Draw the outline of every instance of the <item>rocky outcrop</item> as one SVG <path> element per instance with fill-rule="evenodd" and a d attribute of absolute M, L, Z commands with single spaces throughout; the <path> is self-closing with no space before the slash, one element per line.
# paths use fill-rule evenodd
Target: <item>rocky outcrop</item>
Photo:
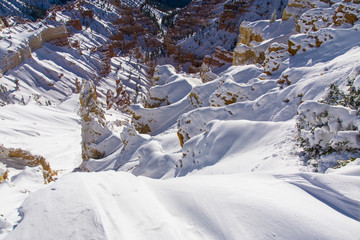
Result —
<path fill-rule="evenodd" d="M 109 44 L 104 44 L 104 45 L 96 49 L 98 50 L 95 51 L 99 51 L 101 53 L 102 59 L 101 58 L 102 65 L 102 69 L 100 70 L 100 74 L 103 76 L 105 76 L 109 74 L 111 70 L 111 58 L 115 56 L 114 51 L 113 45 Z"/>
<path fill-rule="evenodd" d="M 240 65 L 255 64 L 257 63 L 262 64 L 265 59 L 265 53 L 264 48 L 255 48 L 249 47 L 243 44 L 241 44 L 236 47 L 234 51 L 233 65 Z"/>
<path fill-rule="evenodd" d="M 288 43 L 288 52 L 292 55 L 308 51 L 321 46 L 327 41 L 332 40 L 337 33 L 336 33 L 335 29 L 326 28 L 332 24 L 339 27 L 343 25 L 347 28 L 351 27 L 358 23 L 359 23 L 360 7 L 360 2 L 357 0 L 344 0 L 335 5 L 335 4 L 330 7 L 330 3 L 319 2 L 315 1 L 313 5 L 314 8 L 307 11 L 301 15 L 297 21 L 297 31 L 301 33 L 290 37 Z M 345 30 L 342 34 L 346 34 Z M 352 29 L 356 31 L 358 29 Z"/>
<path fill-rule="evenodd" d="M 232 63 L 233 57 L 233 53 L 230 52 L 225 50 L 223 47 L 219 46 L 218 45 L 212 55 L 208 55 L 204 57 L 203 63 L 210 67 L 212 71 L 213 70 L 214 70 L 227 64 L 228 64 Z"/>
<path fill-rule="evenodd" d="M 237 45 L 234 50 L 233 61 L 233 65 L 261 64 L 267 68 L 266 70 L 268 74 L 270 74 L 280 67 L 279 63 L 282 57 L 280 56 L 285 56 L 283 52 L 284 49 L 273 51 L 272 44 L 278 45 L 287 44 L 290 36 L 295 33 L 296 22 L 292 20 L 260 20 L 262 21 L 253 22 L 243 21 L 240 26 L 239 31 L 240 32 Z M 276 61 L 272 61 L 275 54 Z M 270 47 L 272 51 L 267 51 Z"/>
<path fill-rule="evenodd" d="M 10 51 L 5 55 L 4 55 L 0 61 L 0 76 L 1 76 L 6 72 L 11 69 L 21 64 L 22 61 L 27 58 L 31 57 L 31 50 L 29 46 L 24 47 L 26 48 L 21 48 L 17 51 Z"/>
<path fill-rule="evenodd" d="M 313 9 L 309 10 L 300 16 L 297 22 L 296 30 L 301 33 L 305 33 L 310 30 L 315 31 L 330 26 L 333 22 L 334 9 L 330 8 L 327 8 L 323 9 Z"/>
<path fill-rule="evenodd" d="M 295 28 L 295 22 L 291 21 L 285 21 L 277 20 L 271 23 L 270 20 L 264 20 L 253 23 L 254 22 L 243 21 L 240 26 L 240 30 L 239 39 L 233 55 L 233 65 L 259 64 L 263 64 L 266 58 L 265 53 L 272 43 L 276 43 L 287 44 L 290 35 L 293 34 L 293 30 L 291 30 Z"/>
<path fill-rule="evenodd" d="M 255 33 L 253 29 L 247 26 L 247 22 L 243 22 L 245 23 L 241 25 L 239 30 L 240 32 L 238 42 L 239 44 L 243 44 L 250 47 L 251 45 L 250 43 L 253 41 L 260 42 L 264 40 L 260 34 L 261 33 Z"/>
<path fill-rule="evenodd" d="M 118 26 L 117 30 L 110 36 L 111 44 L 115 47 L 120 49 L 124 53 L 130 53 L 139 47 L 152 54 L 159 52 L 163 45 L 159 37 L 158 32 L 158 28 L 151 19 L 138 9 L 131 8 L 123 4 L 114 3 L 114 6 L 118 9 L 120 18 L 113 21 L 114 25 Z"/>
<path fill-rule="evenodd" d="M 234 50 L 233 61 L 233 65 L 242 65 L 259 63 L 263 63 L 265 56 L 265 51 L 264 47 L 258 48 L 260 47 L 253 46 L 255 42 L 259 43 L 263 41 L 263 39 L 260 33 L 255 32 L 255 30 L 249 26 L 248 27 L 248 22 L 243 22 L 240 27 L 240 31 L 239 38 L 237 46 Z"/>
<path fill-rule="evenodd" d="M 0 144 L 0 161 L 7 166 L 17 169 L 23 169 L 27 166 L 31 167 L 40 166 L 42 167 L 43 171 L 44 183 L 46 184 L 54 181 L 56 176 L 58 175 L 58 171 L 51 169 L 50 165 L 43 156 L 30 154 L 30 152 L 19 148 L 7 148 Z M 2 177 L 0 173 L 0 182 L 7 178 L 3 176 L 8 173 L 6 172 Z"/>
<path fill-rule="evenodd" d="M 35 34 L 37 35 L 33 35 L 29 37 L 29 46 L 31 50 L 32 51 L 33 51 L 42 47 L 43 45 L 43 40 L 41 36 L 41 34 Z"/>
<path fill-rule="evenodd" d="M 246 12 L 248 7 L 249 7 L 250 1 L 247 2 L 243 1 L 229 1 L 224 4 L 224 9 L 220 17 L 219 22 L 219 29 L 227 31 L 231 33 L 237 33 L 238 31 L 240 17 Z"/>
<path fill-rule="evenodd" d="M 3 16 L 0 16 L 0 30 L 5 29 L 3 28 L 8 27 L 8 24 L 6 20 Z"/>
<path fill-rule="evenodd" d="M 200 73 L 200 78 L 201 78 L 203 83 L 209 82 L 216 79 L 218 76 L 212 72 L 210 67 L 209 66 L 205 64 L 205 62 L 201 65 L 199 75 Z M 191 95 L 190 98 L 192 97 Z"/>
<path fill-rule="evenodd" d="M 260 64 L 264 67 L 264 71 L 267 75 L 271 75 L 275 72 L 280 71 L 287 64 L 282 61 L 289 55 L 295 55 L 302 52 L 306 52 L 323 45 L 326 41 L 330 41 L 337 34 L 335 29 L 327 28 L 332 25 L 339 26 L 343 25 L 349 28 L 359 23 L 360 7 L 360 2 L 357 0 L 345 0 L 335 4 L 328 1 L 324 1 L 290 0 L 283 13 L 283 19 L 274 21 L 261 21 L 254 23 L 244 21 L 241 25 L 238 44 L 234 51 L 233 65 Z M 342 34 L 346 34 L 345 30 Z"/>
<path fill-rule="evenodd" d="M 274 72 L 283 70 L 284 62 L 283 64 L 283 59 L 289 55 L 286 44 L 282 44 L 275 42 L 276 43 L 272 43 L 266 51 L 265 54 L 265 59 L 263 63 L 264 71 L 264 73 L 268 75 L 272 75 Z"/>
<path fill-rule="evenodd" d="M 360 16 L 360 1 L 358 0 L 349 0 L 341 2 L 337 9 L 335 10 L 334 19 L 334 25 L 339 26 L 345 23 L 353 25 L 359 20 Z"/>
<path fill-rule="evenodd" d="M 106 125 L 104 113 L 103 109 L 101 108 L 97 98 L 97 93 L 95 85 L 90 81 L 85 81 L 83 84 L 83 88 L 80 94 L 80 108 L 79 112 L 81 119 L 81 123 L 82 129 L 81 133 L 82 141 L 82 156 L 83 162 L 80 167 L 83 171 L 90 171 L 87 165 L 90 159 L 99 159 L 103 158 L 106 154 L 104 147 L 100 143 L 110 136 L 110 131 Z"/>
<path fill-rule="evenodd" d="M 287 20 L 291 18 L 292 18 L 296 19 L 300 17 L 302 13 L 306 12 L 308 9 L 315 8 L 316 4 L 316 1 L 302 0 L 289 0 L 287 5 L 283 12 L 282 19 L 283 20 Z"/>
<path fill-rule="evenodd" d="M 43 41 L 44 42 L 48 42 L 52 40 L 61 38 L 69 36 L 65 26 L 63 25 L 60 26 L 56 27 L 45 28 L 41 33 L 41 37 Z"/>
<path fill-rule="evenodd" d="M 182 10 L 176 17 L 173 27 L 168 29 L 164 42 L 168 56 L 173 56 L 175 61 L 180 65 L 186 67 L 183 70 L 190 72 L 198 72 L 203 61 L 204 55 L 208 54 L 210 48 L 212 53 L 216 45 L 210 47 L 207 51 L 196 52 L 192 51 L 186 46 L 180 46 L 180 41 L 191 36 L 195 33 L 203 32 L 204 34 L 206 28 L 212 27 L 212 20 L 216 18 L 220 18 L 221 10 L 225 1 L 226 0 L 210 0 L 208 1 L 194 1 Z M 223 17 L 224 29 L 226 28 L 225 23 L 228 24 L 228 18 Z M 201 46 L 201 40 L 197 43 Z"/>
<path fill-rule="evenodd" d="M 64 41 L 67 40 L 68 33 L 66 27 L 63 25 L 59 25 L 61 26 L 44 28 L 41 32 L 29 36 L 26 40 L 25 44 L 21 45 L 15 50 L 9 50 L 8 52 L 4 53 L 0 60 L 0 76 L 7 72 L 8 70 L 12 69 L 21 64 L 22 61 L 27 58 L 30 58 L 33 51 L 42 47 L 44 42 L 50 42 L 56 40 L 60 40 Z"/>

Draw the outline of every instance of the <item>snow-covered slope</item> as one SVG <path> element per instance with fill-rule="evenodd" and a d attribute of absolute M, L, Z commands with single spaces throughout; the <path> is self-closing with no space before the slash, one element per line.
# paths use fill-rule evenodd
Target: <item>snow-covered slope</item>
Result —
<path fill-rule="evenodd" d="M 208 176 L 195 176 L 165 180 L 154 180 L 142 177 L 136 177 L 127 173 L 109 171 L 98 173 L 76 173 L 65 176 L 52 186 L 34 193 L 25 201 L 20 209 L 23 219 L 14 231 L 10 233 L 6 239 L 45 239 L 49 236 L 57 236 L 57 239 L 179 239 L 300 239 L 355 239 L 360 235 L 358 205 L 360 183 L 356 176 L 332 175 L 319 176 L 315 174 L 287 175 L 270 176 L 265 174 L 243 174 Z M 337 183 L 346 181 L 346 189 Z"/>
<path fill-rule="evenodd" d="M 357 0 L 335 2 L 290 0 L 282 17 L 277 20 L 239 21 L 239 39 L 233 55 L 233 63 L 214 69 L 204 64 L 196 74 L 186 73 L 170 65 L 154 66 L 161 40 L 153 25 L 138 11 L 116 3 L 104 4 L 98 1 L 87 0 L 72 7 L 57 8 L 45 21 L 2 29 L 3 40 L 9 45 L 1 45 L 4 55 L 17 51 L 20 61 L 5 71 L 0 79 L 1 122 L 0 174 L 0 239 L 17 239 L 105 239 L 357 239 L 360 234 L 360 116 L 360 85 L 359 4 Z M 55 182 L 48 183 L 44 177 L 48 172 L 43 165 L 31 166 L 31 154 L 39 154 L 50 164 Z M 43 31 L 66 25 L 71 34 L 46 40 Z M 31 48 L 29 40 L 33 34 L 42 38 L 37 48 Z M 141 26 L 148 31 L 143 36 L 133 32 Z M 218 56 L 229 54 L 218 48 Z M 280 7 L 280 0 L 268 5 Z M 258 9 L 266 10 L 264 1 Z M 22 49 L 31 49 L 24 56 Z M 201 7 L 201 0 L 193 2 Z"/>
<path fill-rule="evenodd" d="M 44 185 L 43 170 L 42 165 L 35 168 L 24 167 L 33 154 L 44 158 L 58 178 L 80 166 L 82 162 L 82 120 L 78 114 L 81 107 L 80 96 L 81 89 L 84 82 L 90 81 L 95 82 L 99 103 L 103 109 L 109 107 L 106 113 L 108 127 L 111 131 L 107 143 L 122 145 L 119 132 L 128 121 L 129 117 L 116 109 L 126 106 L 118 106 L 119 94 L 116 92 L 123 88 L 120 94 L 131 96 L 130 101 L 140 102 L 151 83 L 147 78 L 147 66 L 144 59 L 136 59 L 133 50 L 137 45 L 146 46 L 144 36 L 138 35 L 136 43 L 132 41 L 130 49 L 126 47 L 133 39 L 133 33 L 125 36 L 118 34 L 119 28 L 127 28 L 126 19 L 132 17 L 125 14 L 126 9 L 96 1 L 83 1 L 61 7 L 56 7 L 46 19 L 38 22 L 28 22 L 1 30 L 1 52 L 0 65 L 1 69 L 0 90 L 1 151 L 17 153 L 29 151 L 29 155 L 14 154 L 10 156 L 0 153 L 1 211 L 0 238 L 9 232 L 19 219 L 17 209 L 25 198 L 31 193 Z M 148 35 L 152 35 L 150 24 L 139 20 L 140 25 L 149 27 Z M 113 25 L 122 18 L 124 22 Z M 138 20 L 142 15 L 133 16 Z M 114 146 L 101 146 L 107 149 Z M 31 163 L 31 167 L 40 163 Z M 129 50 L 131 54 L 126 55 Z"/>

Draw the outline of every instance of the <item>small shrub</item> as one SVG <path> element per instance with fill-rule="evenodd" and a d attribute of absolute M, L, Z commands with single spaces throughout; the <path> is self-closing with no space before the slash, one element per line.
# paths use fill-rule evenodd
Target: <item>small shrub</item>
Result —
<path fill-rule="evenodd" d="M 298 129 L 298 140 L 301 146 L 304 150 L 307 156 L 307 163 L 315 168 L 315 170 L 321 169 L 323 170 L 329 167 L 333 167 L 336 162 L 329 163 L 320 160 L 323 156 L 333 154 L 340 156 L 345 153 L 350 156 L 356 156 L 360 154 L 360 147 L 358 142 L 360 138 L 359 128 L 357 121 L 360 114 L 360 90 L 356 89 L 353 85 L 355 78 L 348 77 L 348 89 L 343 91 L 335 84 L 331 84 L 327 95 L 322 101 L 318 102 L 309 101 L 299 106 L 298 112 L 299 112 L 297 127 Z M 337 164 L 339 167 L 344 165 L 342 162 Z M 356 113 L 350 110 L 348 109 L 356 110 Z"/>

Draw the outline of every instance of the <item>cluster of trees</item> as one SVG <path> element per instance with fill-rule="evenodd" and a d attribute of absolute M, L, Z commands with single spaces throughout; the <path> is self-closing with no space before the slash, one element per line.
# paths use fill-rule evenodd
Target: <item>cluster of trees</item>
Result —
<path fill-rule="evenodd" d="M 61 5 L 66 3 L 71 0 L 51 0 L 49 1 L 50 5 L 43 1 L 38 1 L 36 5 L 34 4 L 25 3 L 25 6 L 23 10 L 24 17 L 28 18 L 33 21 L 44 18 L 46 16 L 48 8 L 49 7 L 52 5 L 56 4 L 57 5 Z"/>
<path fill-rule="evenodd" d="M 176 8 L 182 8 L 188 5 L 191 1 L 192 0 L 179 0 L 175 1 L 171 0 L 146 0 L 145 3 L 151 5 L 155 5 L 160 9 L 166 9 L 168 10 Z"/>

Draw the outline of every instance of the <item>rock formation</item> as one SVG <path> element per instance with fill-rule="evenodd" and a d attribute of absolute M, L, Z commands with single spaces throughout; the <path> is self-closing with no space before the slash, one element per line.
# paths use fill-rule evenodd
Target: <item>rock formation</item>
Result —
<path fill-rule="evenodd" d="M 41 48 L 44 42 L 49 42 L 57 40 L 63 41 L 67 41 L 68 32 L 64 24 L 59 26 L 51 27 L 46 27 L 41 29 L 40 33 L 36 33 L 29 35 L 27 39 L 20 45 L 17 48 L 9 50 L 6 52 L 2 53 L 2 56 L 0 60 L 0 76 L 9 70 L 17 66 L 25 59 L 31 57 L 31 52 L 37 49 Z"/>

